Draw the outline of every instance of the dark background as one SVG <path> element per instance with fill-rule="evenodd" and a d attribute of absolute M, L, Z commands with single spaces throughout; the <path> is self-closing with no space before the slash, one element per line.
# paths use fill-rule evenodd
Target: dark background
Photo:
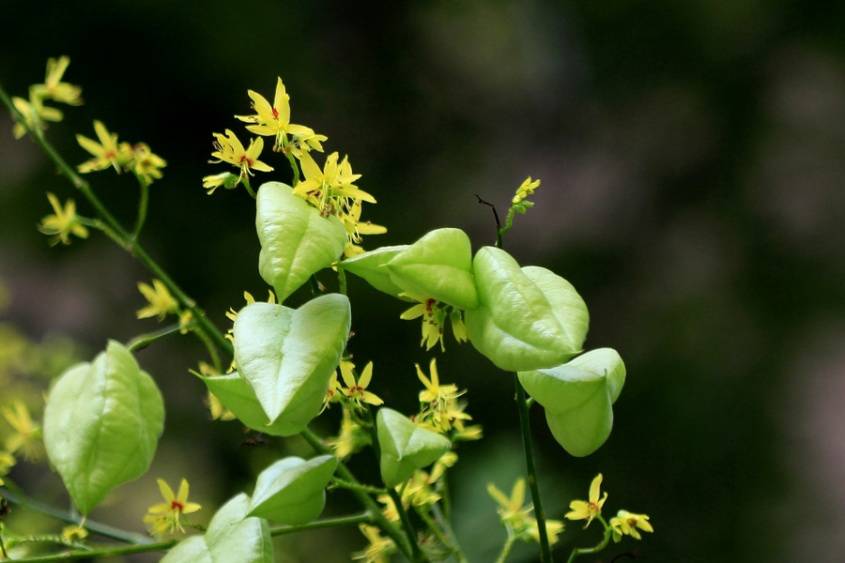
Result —
<path fill-rule="evenodd" d="M 271 96 L 276 75 L 282 75 L 292 99 L 293 119 L 328 135 L 327 149 L 348 153 L 365 189 L 379 198 L 367 215 L 391 231 L 368 245 L 408 243 L 433 227 L 456 226 L 467 230 L 477 246 L 491 242 L 494 230 L 489 210 L 475 203 L 475 192 L 505 208 L 514 189 L 527 174 L 543 179 L 536 206 L 508 235 L 507 247 L 522 263 L 545 265 L 572 281 L 592 309 L 589 347 L 614 346 L 624 355 L 629 373 L 609 442 L 594 456 L 573 460 L 552 441 L 539 409 L 534 412 L 544 498 L 550 512 L 560 518 L 570 498 L 584 497 L 590 478 L 601 470 L 610 497 L 606 506 L 650 513 L 656 532 L 644 541 L 611 548 L 604 560 L 633 546 L 640 561 L 842 561 L 845 553 L 845 437 L 842 412 L 845 381 L 843 148 L 845 144 L 845 5 L 835 3 L 674 1 L 560 2 L 300 3 L 243 0 L 236 2 L 7 2 L 0 44 L 0 81 L 16 95 L 41 78 L 47 56 L 71 55 L 67 80 L 83 86 L 85 103 L 47 133 L 73 164 L 86 158 L 72 134 L 91 134 L 91 120 L 98 117 L 126 140 L 143 140 L 168 161 L 165 178 L 155 184 L 144 242 L 222 327 L 227 306 L 240 306 L 244 288 L 263 297 L 266 288 L 258 275 L 253 201 L 242 191 L 205 196 L 200 177 L 224 169 L 208 163 L 212 132 L 238 126 L 232 115 L 248 111 L 248 87 Z M 134 284 L 150 275 L 102 237 L 53 249 L 34 227 L 49 210 L 43 192 L 75 195 L 31 141 L 13 141 L 5 114 L 0 122 L 0 273 L 14 300 L 5 316 L 33 338 L 56 332 L 72 336 L 92 356 L 109 337 L 125 340 L 156 325 L 133 317 L 142 303 Z M 203 352 L 192 339 L 178 337 L 139 354 L 166 394 L 168 422 L 152 473 L 119 491 L 95 516 L 140 530 L 144 508 L 156 499 L 154 477 L 189 478 L 206 519 L 225 498 L 250 487 L 256 471 L 279 455 L 278 445 L 247 446 L 236 423 L 210 423 L 202 402 L 204 389 L 188 372 Z M 467 388 L 470 409 L 489 439 L 463 447 L 454 478 L 459 534 L 475 561 L 491 561 L 504 536 L 484 487 L 489 480 L 506 489 L 523 469 L 510 379 L 470 348 L 448 341 L 440 376 Z M 410 412 L 418 389 L 412 365 L 430 357 L 417 347 L 419 325 L 398 320 L 403 306 L 352 278 L 356 358 L 376 360 L 374 388 L 393 406 Z M 279 561 L 341 561 L 364 544 L 354 530 L 335 530 L 279 540 Z M 137 195 L 132 178 L 102 173 L 91 178 L 98 193 L 129 222 Z M 23 464 L 14 475 L 40 497 L 64 502 L 57 477 Z M 563 536 L 558 558 L 595 537 L 572 522 Z M 354 506 L 344 494 L 331 494 L 328 513 L 340 513 Z M 371 479 L 373 466 L 364 454 L 352 466 Z M 319 420 L 324 434 L 334 432 L 336 413 Z M 285 161 L 275 160 L 272 178 L 286 180 Z M 284 451 L 309 451 L 293 440 Z M 528 562 L 534 546 L 516 551 Z"/>

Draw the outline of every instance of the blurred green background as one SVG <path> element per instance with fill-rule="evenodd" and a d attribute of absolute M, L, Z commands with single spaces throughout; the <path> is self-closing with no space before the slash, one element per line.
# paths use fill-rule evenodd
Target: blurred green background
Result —
<path fill-rule="evenodd" d="M 391 231 L 367 245 L 408 243 L 433 227 L 456 226 L 468 231 L 477 246 L 493 241 L 490 211 L 475 202 L 475 193 L 505 208 L 512 191 L 528 174 L 543 180 L 534 209 L 508 234 L 508 248 L 522 263 L 546 265 L 571 281 L 587 300 L 593 317 L 588 347 L 615 346 L 628 362 L 628 382 L 615 410 L 615 432 L 597 455 L 574 460 L 555 445 L 538 408 L 533 414 L 546 510 L 559 517 L 570 499 L 584 496 L 591 476 L 603 471 L 610 507 L 649 512 L 657 532 L 641 544 L 625 543 L 606 552 L 603 562 L 632 549 L 638 561 L 843 561 L 845 549 L 845 435 L 841 403 L 845 393 L 845 243 L 845 174 L 845 4 L 789 1 L 442 2 L 404 3 L 155 2 L 6 2 L 0 52 L 0 81 L 16 95 L 42 79 L 45 58 L 67 53 L 73 60 L 66 79 L 82 86 L 85 103 L 47 133 L 72 163 L 86 159 L 72 134 L 89 134 L 95 117 L 128 140 L 143 140 L 168 161 L 165 178 L 154 185 L 144 243 L 223 327 L 226 307 L 240 307 L 244 288 L 262 297 L 251 199 L 242 191 L 205 195 L 199 179 L 223 168 L 208 164 L 212 132 L 237 125 L 232 114 L 248 112 L 247 88 L 271 95 L 276 75 L 282 76 L 291 95 L 294 119 L 328 135 L 327 149 L 348 153 L 362 187 L 379 198 L 368 217 Z M 80 342 L 82 356 L 91 356 L 110 338 L 124 340 L 156 326 L 133 315 L 143 302 L 134 285 L 150 275 L 102 237 L 53 249 L 34 226 L 49 211 L 44 192 L 75 195 L 31 141 L 13 141 L 5 112 L 0 121 L 0 272 L 13 300 L 2 316 L 34 340 L 60 333 Z M 139 530 L 145 507 L 156 500 L 155 477 L 190 479 L 206 519 L 223 500 L 250 486 L 256 472 L 281 454 L 278 443 L 247 444 L 237 423 L 209 422 L 202 385 L 187 372 L 203 354 L 193 339 L 175 337 L 138 355 L 165 392 L 168 420 L 151 475 L 120 489 L 94 517 Z M 459 535 L 475 561 L 491 561 L 505 538 L 484 487 L 489 480 L 508 490 L 523 468 L 510 379 L 471 349 L 448 341 L 448 354 L 438 359 L 442 378 L 468 388 L 469 411 L 484 427 L 488 439 L 462 447 L 454 479 Z M 418 345 L 419 325 L 397 319 L 404 307 L 352 278 L 354 355 L 376 363 L 374 389 L 393 406 L 410 412 L 418 389 L 412 363 L 429 360 Z M 279 539 L 278 561 L 343 561 L 364 543 L 356 531 L 339 529 Z M 128 223 L 137 197 L 133 178 L 101 174 L 91 178 L 96 190 Z M 21 464 L 12 475 L 38 498 L 66 503 L 59 480 L 40 466 Z M 570 524 L 557 557 L 595 537 Z M 346 494 L 332 492 L 327 513 L 343 513 L 355 507 Z M 368 480 L 377 477 L 367 454 L 351 464 Z M 335 432 L 337 412 L 318 421 L 323 434 Z M 276 160 L 274 179 L 288 179 L 284 161 Z M 530 562 L 536 550 L 525 546 L 514 557 Z M 307 453 L 305 445 L 292 439 L 284 451 Z"/>

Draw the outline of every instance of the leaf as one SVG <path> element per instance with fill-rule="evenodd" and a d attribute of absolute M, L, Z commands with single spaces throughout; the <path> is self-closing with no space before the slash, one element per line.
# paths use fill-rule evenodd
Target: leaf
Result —
<path fill-rule="evenodd" d="M 377 433 L 380 450 L 380 469 L 383 482 L 388 487 L 394 487 L 409 479 L 416 470 L 425 467 L 438 459 L 451 448 L 451 442 L 446 438 L 432 431 L 420 427 L 399 412 L 388 408 L 380 408 L 377 417 Z"/>
<path fill-rule="evenodd" d="M 271 424 L 281 417 L 286 429 L 302 428 L 319 413 L 333 371 L 337 366 L 347 341 L 351 319 L 350 305 L 346 296 L 338 294 L 325 294 L 309 301 L 296 310 L 284 306 L 265 303 L 255 303 L 248 305 L 240 311 L 234 325 L 234 347 L 235 359 L 241 376 L 249 382 Z"/>
<path fill-rule="evenodd" d="M 386 246 L 354 256 L 343 261 L 341 265 L 344 269 L 365 280 L 376 289 L 397 298 L 404 290 L 393 282 L 388 271 L 383 266 L 408 246 L 403 244 L 395 246 Z"/>
<path fill-rule="evenodd" d="M 241 493 L 231 499 L 217 511 L 204 535 L 195 535 L 185 539 L 171 549 L 161 561 L 163 563 L 224 563 L 228 562 L 249 563 L 273 563 L 273 544 L 268 524 L 264 519 L 248 516 L 250 500 L 246 494 Z"/>
<path fill-rule="evenodd" d="M 556 440 L 572 455 L 582 457 L 593 453 L 607 440 L 612 429 L 613 419 L 612 405 L 618 397 L 624 384 L 626 373 L 624 362 L 615 350 L 608 348 L 601 348 L 586 353 L 565 364 L 553 368 L 519 373 L 519 378 L 528 393 L 545 408 L 547 422 Z"/>
<path fill-rule="evenodd" d="M 286 416 L 281 416 L 271 425 L 250 384 L 236 372 L 231 374 L 209 377 L 199 376 L 210 392 L 216 396 L 224 407 L 229 410 L 248 428 L 267 434 L 275 436 L 289 436 L 294 435 L 302 431 L 303 425 L 298 422 L 292 423 Z"/>
<path fill-rule="evenodd" d="M 250 515 L 260 516 L 275 522 L 292 525 L 304 524 L 317 518 L 323 511 L 325 504 L 325 489 L 337 466 L 337 459 L 331 455 L 323 455 L 307 460 L 297 457 L 286 457 L 276 462 L 264 470 L 258 477 L 250 506 Z"/>
<path fill-rule="evenodd" d="M 426 298 L 433 298 L 461 309 L 473 309 L 478 306 L 478 297 L 473 276 L 471 245 L 469 238 L 462 230 L 453 228 L 442 228 L 431 231 L 390 260 L 386 266 L 392 281 L 406 292 Z"/>
<path fill-rule="evenodd" d="M 284 300 L 318 271 L 329 266 L 340 257 L 347 240 L 345 228 L 336 217 L 322 217 L 317 209 L 311 206 L 303 199 L 293 195 L 291 187 L 279 182 L 266 182 L 258 189 L 256 205 L 256 227 L 261 247 L 259 258 L 259 272 L 263 279 L 274 288 L 280 301 Z"/>
<path fill-rule="evenodd" d="M 75 505 L 86 516 L 115 487 L 138 478 L 148 470 L 164 426 L 164 407 L 161 395 L 153 379 L 140 369 L 131 352 L 118 342 L 110 341 L 105 351 L 100 353 L 92 363 L 81 363 L 65 371 L 49 392 L 44 415 L 44 441 L 49 460 L 60 475 Z"/>
<path fill-rule="evenodd" d="M 477 309 L 466 311 L 465 318 L 469 339 L 476 349 L 501 369 L 511 372 L 554 367 L 580 352 L 588 329 L 589 317 L 586 304 L 571 284 L 551 271 L 538 267 L 520 268 L 517 262 L 503 250 L 492 247 L 484 247 L 477 252 L 473 265 L 480 304 Z"/>

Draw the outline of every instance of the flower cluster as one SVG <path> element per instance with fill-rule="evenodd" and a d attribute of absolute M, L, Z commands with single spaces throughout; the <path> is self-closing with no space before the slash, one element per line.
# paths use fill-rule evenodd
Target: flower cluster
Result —
<path fill-rule="evenodd" d="M 23 118 L 23 123 L 16 122 L 13 129 L 14 138 L 21 139 L 28 130 L 38 134 L 45 130 L 48 122 L 60 122 L 63 118 L 62 112 L 56 108 L 44 104 L 48 101 L 74 106 L 82 105 L 81 88 L 63 81 L 63 76 L 70 63 L 70 58 L 63 56 L 56 59 L 48 58 L 44 82 L 30 86 L 28 99 L 17 97 L 12 98 L 13 105 Z"/>
<path fill-rule="evenodd" d="M 453 336 L 458 343 L 466 342 L 468 338 L 463 318 L 463 312 L 456 308 L 431 298 L 427 298 L 411 295 L 406 292 L 401 295 L 417 303 L 400 314 L 401 320 L 412 320 L 422 318 L 422 335 L 420 345 L 429 350 L 439 343 L 442 352 L 446 350 L 444 341 L 446 322 L 450 323 Z"/>
<path fill-rule="evenodd" d="M 443 434 L 453 440 L 458 441 L 476 440 L 481 438 L 482 432 L 481 425 L 467 425 L 468 421 L 472 420 L 472 416 L 465 412 L 467 404 L 458 400 L 466 391 L 459 391 L 455 384 L 441 384 L 435 358 L 431 358 L 429 366 L 430 377 L 426 376 L 418 364 L 415 365 L 417 376 L 425 388 L 419 393 L 420 411 L 414 418 L 415 422 L 422 426 Z"/>
<path fill-rule="evenodd" d="M 601 487 L 603 476 L 599 473 L 591 482 L 587 500 L 574 500 L 570 502 L 570 511 L 564 516 L 572 521 L 585 520 L 585 529 L 595 519 L 599 519 L 605 528 L 606 533 L 610 533 L 615 542 L 619 542 L 626 535 L 638 540 L 642 538 L 640 531 L 653 533 L 653 528 L 649 521 L 650 517 L 644 514 L 633 513 L 626 510 L 620 510 L 607 523 L 602 516 L 602 510 L 609 495 L 606 491 L 602 496 Z"/>
<path fill-rule="evenodd" d="M 101 121 L 94 120 L 94 128 L 97 141 L 80 134 L 76 135 L 77 143 L 93 157 L 78 166 L 79 173 L 88 173 L 113 168 L 117 173 L 130 172 L 134 174 L 142 185 L 149 186 L 153 181 L 162 178 L 162 168 L 166 167 L 166 162 L 160 157 L 152 152 L 149 146 L 144 143 L 137 143 L 119 142 L 117 134 L 110 132 Z"/>
<path fill-rule="evenodd" d="M 504 493 L 492 483 L 488 484 L 488 494 L 498 503 L 498 512 L 501 522 L 505 526 L 508 536 L 513 541 L 540 542 L 538 522 L 532 514 L 534 506 L 525 503 L 525 481 L 521 477 L 515 483 L 509 496 Z M 546 519 L 545 524 L 546 532 L 550 545 L 557 543 L 559 535 L 564 531 L 564 523 L 558 520 Z"/>
<path fill-rule="evenodd" d="M 247 90 L 254 113 L 234 117 L 247 124 L 245 129 L 256 136 L 251 138 L 245 147 L 233 130 L 226 129 L 224 133 L 213 133 L 214 149 L 211 162 L 232 165 L 238 172 L 225 171 L 203 177 L 202 184 L 210 196 L 219 188 L 233 189 L 242 184 L 254 196 L 250 178 L 257 172 L 271 172 L 275 169 L 260 159 L 264 148 L 264 137 L 273 137 L 272 151 L 285 155 L 293 171 L 293 192 L 318 210 L 323 217 L 335 216 L 341 221 L 347 232 L 348 242 L 344 252 L 347 257 L 364 252 L 360 244 L 364 236 L 386 233 L 386 228 L 361 219 L 363 203 L 376 203 L 375 198 L 354 184 L 362 176 L 353 172 L 348 156 L 341 158 L 339 152 L 333 152 L 327 156 L 321 167 L 310 153 L 323 151 L 323 143 L 329 139 L 308 126 L 292 123 L 290 99 L 282 79 L 278 77 L 272 103 L 259 92 Z"/>

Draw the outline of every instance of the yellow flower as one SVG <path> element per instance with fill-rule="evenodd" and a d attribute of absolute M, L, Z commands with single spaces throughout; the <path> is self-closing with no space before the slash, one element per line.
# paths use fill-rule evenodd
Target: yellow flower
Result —
<path fill-rule="evenodd" d="M 83 239 L 88 237 L 88 229 L 81 223 L 79 218 L 76 213 L 76 208 L 75 203 L 71 198 L 62 206 L 57 197 L 53 193 L 48 193 L 47 197 L 50 204 L 53 209 L 54 213 L 43 218 L 39 226 L 39 230 L 43 233 L 53 237 L 50 242 L 51 246 L 60 242 L 65 245 L 70 244 L 70 236 L 73 235 Z"/>
<path fill-rule="evenodd" d="M 300 162 L 304 178 L 294 188 L 294 194 L 305 199 L 325 215 L 341 215 L 350 209 L 356 199 L 370 203 L 376 203 L 375 197 L 358 188 L 354 183 L 362 175 L 353 173 L 347 156 L 338 163 L 339 153 L 333 152 L 327 157 L 322 170 L 308 152 L 301 154 Z"/>
<path fill-rule="evenodd" d="M 172 488 L 162 479 L 157 480 L 158 487 L 165 502 L 150 506 L 147 513 L 143 519 L 153 535 L 160 536 L 170 533 L 180 532 L 185 533 L 181 520 L 182 514 L 190 514 L 200 510 L 201 506 L 196 503 L 188 502 L 189 488 L 189 483 L 183 478 L 180 483 L 178 493 L 174 495 Z"/>
<path fill-rule="evenodd" d="M 27 460 L 34 461 L 39 460 L 41 453 L 41 431 L 39 426 L 34 423 L 27 407 L 23 402 L 16 400 L 11 406 L 0 409 L 4 418 L 14 432 L 5 440 L 5 448 L 10 455 L 20 451 Z"/>
<path fill-rule="evenodd" d="M 251 105 L 256 113 L 252 115 L 235 115 L 237 119 L 250 124 L 246 126 L 247 130 L 259 136 L 275 136 L 274 150 L 280 150 L 284 142 L 284 136 L 288 134 L 300 136 L 304 138 L 314 137 L 315 133 L 311 128 L 290 123 L 290 106 L 289 97 L 281 78 L 278 76 L 272 105 L 260 94 L 252 90 L 248 90 L 248 95 L 252 101 Z"/>
<path fill-rule="evenodd" d="M 249 175 L 253 175 L 253 171 L 269 172 L 274 169 L 259 159 L 265 143 L 261 137 L 251 139 L 246 150 L 240 141 L 232 130 L 226 129 L 225 134 L 213 133 L 215 139 L 214 146 L 215 150 L 210 155 L 216 159 L 210 162 L 223 162 L 231 164 L 240 169 L 240 180 L 246 181 Z"/>
<path fill-rule="evenodd" d="M 66 56 L 62 56 L 57 59 L 52 58 L 48 58 L 44 83 L 33 85 L 31 90 L 33 95 L 38 97 L 50 99 L 54 101 L 70 105 L 77 106 L 82 104 L 81 95 L 81 88 L 79 87 L 62 81 L 63 76 L 70 63 L 70 58 Z"/>
<path fill-rule="evenodd" d="M 140 181 L 148 185 L 154 180 L 162 178 L 162 174 L 161 169 L 166 166 L 166 162 L 160 157 L 152 152 L 149 146 L 144 143 L 136 143 L 132 149 L 132 155 L 131 168 Z"/>
<path fill-rule="evenodd" d="M 27 128 L 32 131 L 37 132 L 45 130 L 47 121 L 58 122 L 62 120 L 63 116 L 62 112 L 55 108 L 44 106 L 41 98 L 37 97 L 31 97 L 29 101 L 19 97 L 13 97 L 12 100 L 14 106 L 23 117 L 26 127 L 21 122 L 16 122 L 13 128 L 13 134 L 16 139 L 22 138 L 27 132 Z"/>
<path fill-rule="evenodd" d="M 341 378 L 345 386 L 341 390 L 344 396 L 352 400 L 356 405 L 360 406 L 364 403 L 376 406 L 382 404 L 383 400 L 373 393 L 366 390 L 372 380 L 373 368 L 373 362 L 369 361 L 362 371 L 360 377 L 356 380 L 354 373 L 355 365 L 351 362 L 342 362 L 340 365 Z"/>
<path fill-rule="evenodd" d="M 510 496 L 506 495 L 492 484 L 488 484 L 488 494 L 499 504 L 498 513 L 502 522 L 511 534 L 522 541 L 532 541 L 539 542 L 539 528 L 536 520 L 532 514 L 534 508 L 530 505 L 525 506 L 525 482 L 521 477 L 515 483 Z M 552 546 L 558 541 L 558 537 L 564 528 L 564 523 L 558 520 L 546 520 L 546 531 L 549 542 Z"/>
<path fill-rule="evenodd" d="M 225 189 L 234 189 L 240 182 L 240 176 L 227 172 L 223 172 L 218 174 L 210 175 L 203 177 L 202 182 L 203 187 L 207 190 L 207 195 L 212 195 L 217 188 L 222 187 Z"/>
<path fill-rule="evenodd" d="M 512 201 L 513 204 L 518 204 L 524 201 L 528 197 L 532 195 L 540 185 L 541 181 L 540 179 L 534 180 L 529 176 L 521 184 L 516 191 Z"/>
<path fill-rule="evenodd" d="M 323 153 L 323 148 L 322 143 L 329 139 L 324 135 L 316 133 L 307 126 L 308 132 L 301 134 L 297 134 L 293 135 L 288 139 L 287 143 L 283 148 L 284 152 L 288 152 L 298 159 L 301 159 L 303 154 L 312 150 Z"/>
<path fill-rule="evenodd" d="M 94 127 L 98 142 L 79 134 L 76 135 L 77 143 L 94 157 L 79 165 L 77 170 L 81 173 L 104 170 L 112 166 L 116 171 L 121 172 L 121 166 L 131 158 L 131 148 L 126 142 L 119 145 L 117 134 L 110 133 L 102 122 L 95 120 Z"/>
<path fill-rule="evenodd" d="M 417 363 L 415 366 L 418 378 L 423 384 L 425 389 L 419 393 L 419 401 L 425 403 L 440 402 L 444 402 L 449 399 L 455 398 L 459 396 L 458 390 L 456 385 L 452 384 L 441 385 L 439 381 L 439 376 L 436 363 L 436 358 L 431 358 L 429 369 L 431 375 L 429 379 Z"/>
<path fill-rule="evenodd" d="M 339 433 L 337 437 L 328 441 L 328 443 L 334 450 L 336 457 L 343 460 L 358 451 L 364 446 L 370 443 L 369 434 L 353 419 L 351 411 L 347 408 L 343 408 L 343 411 Z"/>
<path fill-rule="evenodd" d="M 568 519 L 573 520 L 586 520 L 585 528 L 600 514 L 603 506 L 608 496 L 606 491 L 602 497 L 600 488 L 603 479 L 602 474 L 598 474 L 591 483 L 589 491 L 589 498 L 587 501 L 579 500 L 574 500 L 570 502 L 570 511 L 564 516 Z"/>
<path fill-rule="evenodd" d="M 81 525 L 70 525 L 64 527 L 61 533 L 62 539 L 66 542 L 77 542 L 88 537 L 88 531 Z"/>
<path fill-rule="evenodd" d="M 358 527 L 369 543 L 364 550 L 352 554 L 352 559 L 364 561 L 364 563 L 389 563 L 391 554 L 395 553 L 396 549 L 394 542 L 388 538 L 382 537 L 379 527 L 363 524 Z"/>
<path fill-rule="evenodd" d="M 650 521 L 650 517 L 645 514 L 632 513 L 625 510 L 619 510 L 616 516 L 610 519 L 609 523 L 612 529 L 613 538 L 616 542 L 620 541 L 623 535 L 628 535 L 638 540 L 642 539 L 639 530 L 651 533 L 654 531 Z"/>
<path fill-rule="evenodd" d="M 406 293 L 400 295 L 419 302 L 405 311 L 399 317 L 404 320 L 411 320 L 422 317 L 422 336 L 420 344 L 429 350 L 439 342 L 442 351 L 445 351 L 444 337 L 446 321 L 449 320 L 451 324 L 453 335 L 458 343 L 466 342 L 467 338 L 462 312 L 447 305 L 430 298 L 426 298 Z"/>
<path fill-rule="evenodd" d="M 157 317 L 159 321 L 163 320 L 167 314 L 175 314 L 179 312 L 179 307 L 178 303 L 170 293 L 166 286 L 158 279 L 152 279 L 152 286 L 142 282 L 138 283 L 137 287 L 140 292 L 148 301 L 148 305 L 138 310 L 136 313 L 138 319 Z"/>
<path fill-rule="evenodd" d="M 347 258 L 364 252 L 363 248 L 359 246 L 363 236 L 386 234 L 387 228 L 383 226 L 375 224 L 369 221 L 360 221 L 362 210 L 362 200 L 354 200 L 345 212 L 342 211 L 338 216 L 346 229 L 349 242 L 347 243 L 344 254 Z"/>
<path fill-rule="evenodd" d="M 452 467 L 458 462 L 458 456 L 454 451 L 449 451 L 441 456 L 434 464 L 428 478 L 428 484 L 433 484 L 440 480 L 440 479 L 445 473 L 447 469 Z"/>

